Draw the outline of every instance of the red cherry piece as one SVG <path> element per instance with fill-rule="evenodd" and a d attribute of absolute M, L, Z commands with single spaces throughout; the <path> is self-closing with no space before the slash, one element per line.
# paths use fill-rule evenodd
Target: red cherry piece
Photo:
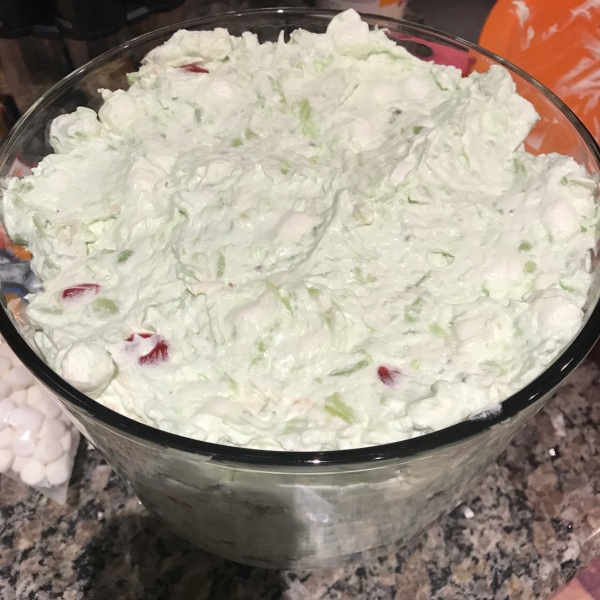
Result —
<path fill-rule="evenodd" d="M 70 299 L 82 296 L 89 293 L 93 293 L 95 295 L 99 293 L 100 287 L 98 284 L 92 283 L 83 283 L 65 289 L 62 293 L 62 300 Z"/>
<path fill-rule="evenodd" d="M 208 73 L 210 72 L 206 69 L 196 64 L 192 63 L 188 64 L 187 64 L 180 67 L 179 68 L 187 72 L 194 73 Z"/>
<path fill-rule="evenodd" d="M 136 338 L 147 339 L 156 336 L 157 340 L 152 349 L 146 354 L 138 358 L 138 363 L 141 365 L 153 365 L 168 361 L 168 342 L 161 337 L 155 334 L 145 332 L 143 333 L 132 333 L 125 341 L 130 343 L 135 342 Z M 127 347 L 127 352 L 135 352 L 138 344 L 133 344 Z"/>
<path fill-rule="evenodd" d="M 166 341 L 160 338 L 159 340 L 151 351 L 144 355 L 139 358 L 138 361 L 140 365 L 148 365 L 157 364 L 168 361 L 168 345 Z"/>
<path fill-rule="evenodd" d="M 130 342 L 134 341 L 134 337 L 137 336 L 141 338 L 146 339 L 150 338 L 153 334 L 149 333 L 134 333 L 136 334 L 131 334 L 125 341 Z"/>
<path fill-rule="evenodd" d="M 380 366 L 377 372 L 378 376 L 382 383 L 389 386 L 393 386 L 397 381 L 401 373 L 398 369 L 390 369 L 385 366 Z"/>

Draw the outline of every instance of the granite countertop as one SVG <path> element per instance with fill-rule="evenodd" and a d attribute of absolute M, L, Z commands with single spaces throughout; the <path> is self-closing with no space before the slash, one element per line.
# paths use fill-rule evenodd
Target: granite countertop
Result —
<path fill-rule="evenodd" d="M 234 600 L 286 599 L 431 600 L 494 599 L 546 599 L 600 554 L 600 370 L 593 362 L 585 362 L 546 407 L 526 426 L 460 505 L 407 547 L 394 549 L 375 564 L 308 573 L 271 571 L 239 565 L 198 550 L 173 533 L 143 508 L 126 483 L 116 476 L 97 451 L 81 444 L 66 505 L 60 506 L 22 485 L 5 478 L 0 479 L 0 599 L 5 600 L 197 600 L 207 598 Z"/>

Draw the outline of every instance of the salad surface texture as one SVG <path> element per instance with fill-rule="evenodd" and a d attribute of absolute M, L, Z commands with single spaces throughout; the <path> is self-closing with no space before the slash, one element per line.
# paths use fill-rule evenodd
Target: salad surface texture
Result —
<path fill-rule="evenodd" d="M 510 74 L 500 66 L 462 78 L 460 70 L 419 60 L 380 31 L 371 31 L 353 10 L 335 16 L 324 35 L 297 30 L 287 39 L 261 44 L 252 32 L 235 38 L 225 30 L 180 32 L 148 54 L 138 72 L 129 75 L 129 90 L 102 91 L 104 102 L 98 113 L 84 107 L 54 119 L 49 133 L 55 153 L 44 158 L 29 177 L 9 179 L 2 206 L 9 236 L 33 252 L 32 266 L 44 289 L 28 297 L 29 338 L 50 366 L 71 384 L 113 410 L 166 431 L 210 442 L 265 449 L 322 451 L 383 444 L 422 435 L 494 409 L 543 371 L 580 329 L 591 280 L 589 250 L 595 243 L 597 182 L 569 156 L 528 154 L 522 144 L 539 118 L 531 104 L 517 94 Z"/>

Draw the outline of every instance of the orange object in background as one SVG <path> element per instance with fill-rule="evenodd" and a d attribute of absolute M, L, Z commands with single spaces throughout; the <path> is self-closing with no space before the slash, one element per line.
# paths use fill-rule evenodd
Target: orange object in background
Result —
<path fill-rule="evenodd" d="M 485 24 L 478 43 L 518 66 L 545 85 L 570 107 L 586 126 L 595 138 L 600 142 L 600 0 L 498 0 Z"/>

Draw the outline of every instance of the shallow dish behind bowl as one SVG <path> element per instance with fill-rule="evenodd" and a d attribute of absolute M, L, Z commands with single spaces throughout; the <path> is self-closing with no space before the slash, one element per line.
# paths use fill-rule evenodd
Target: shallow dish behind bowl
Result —
<path fill-rule="evenodd" d="M 194 544 L 230 559 L 264 567 L 308 569 L 337 566 L 385 552 L 391 543 L 405 543 L 443 513 L 455 507 L 473 480 L 498 456 L 519 429 L 541 408 L 556 388 L 582 360 L 600 336 L 599 273 L 595 270 L 583 328 L 569 347 L 533 382 L 503 403 L 501 412 L 407 441 L 361 449 L 326 452 L 285 452 L 253 450 L 206 443 L 167 433 L 122 416 L 83 395 L 50 370 L 26 342 L 22 334 L 25 326 L 18 305 L 7 306 L 10 276 L 2 274 L 0 331 L 18 356 L 61 400 L 84 434 L 132 486 L 144 504 Z M 98 88 L 127 88 L 126 73 L 136 70 L 142 58 L 154 47 L 165 42 L 177 29 L 211 29 L 224 26 L 235 36 L 249 29 L 262 41 L 275 40 L 282 29 L 288 34 L 299 27 L 323 34 L 334 12 L 290 9 L 268 9 L 212 16 L 168 27 L 123 44 L 79 69 L 48 91 L 23 117 L 0 148 L 0 176 L 20 175 L 52 151 L 46 137 L 48 123 L 59 114 L 83 105 L 97 110 L 101 104 Z M 600 173 L 600 149 L 575 116 L 551 93 L 520 70 L 483 49 L 424 27 L 372 16 L 364 19 L 373 27 L 387 28 L 392 38 L 420 57 L 446 64 L 458 61 L 465 75 L 471 68 L 481 72 L 498 63 L 509 69 L 520 93 L 534 105 L 541 118 L 526 142 L 532 153 L 562 152 L 583 164 L 590 173 Z"/>

